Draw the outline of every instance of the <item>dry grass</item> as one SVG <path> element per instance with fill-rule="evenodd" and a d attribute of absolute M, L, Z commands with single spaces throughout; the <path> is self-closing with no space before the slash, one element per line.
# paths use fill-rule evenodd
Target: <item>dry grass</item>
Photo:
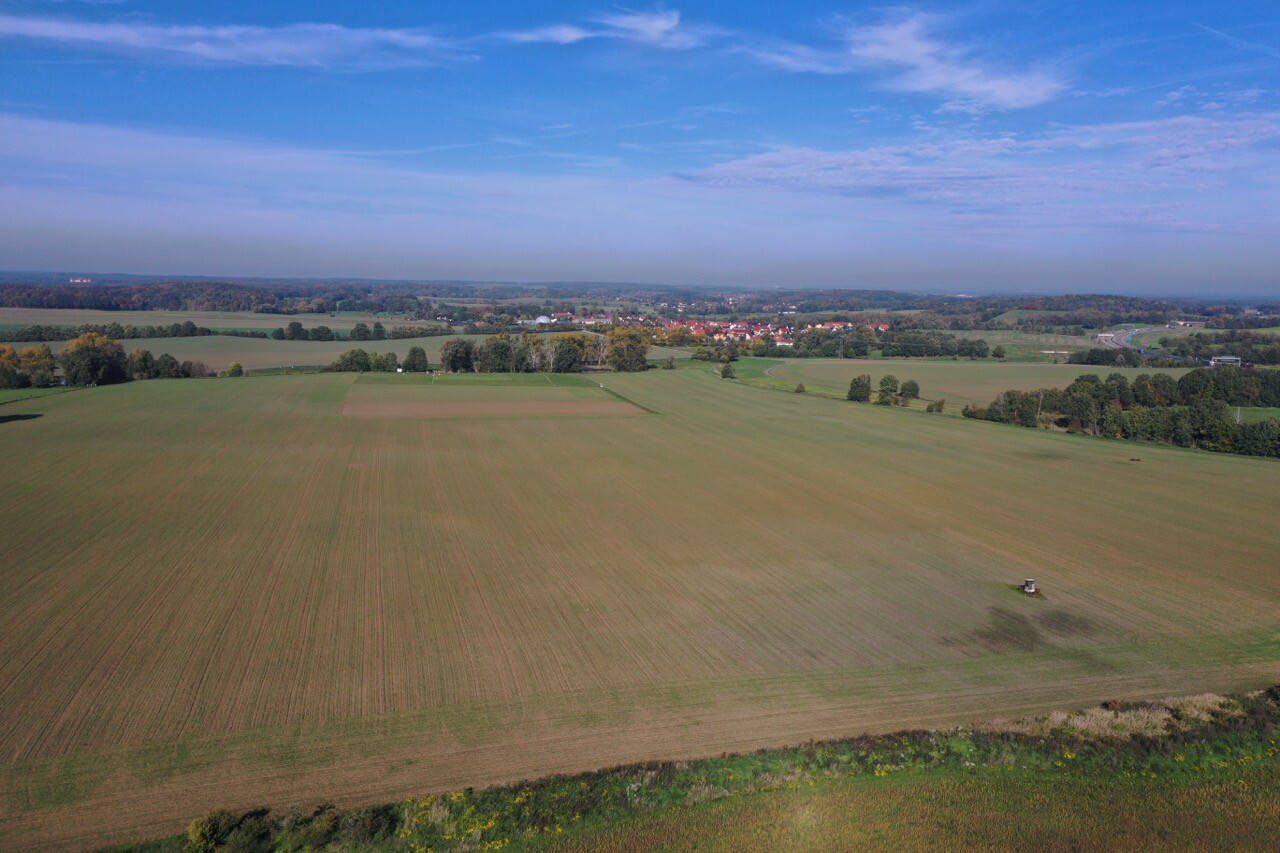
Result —
<path fill-rule="evenodd" d="M 170 834 L 209 808 L 363 803 L 643 759 L 696 755 L 1088 704 L 1105 698 L 1252 687 L 1278 680 L 1275 490 L 1280 469 L 1270 462 L 1151 448 L 1135 468 L 1122 445 L 757 390 L 687 370 L 609 377 L 609 387 L 661 414 L 643 417 L 432 420 L 341 418 L 344 404 L 378 385 L 344 375 L 137 383 L 6 404 L 6 413 L 42 415 L 0 424 L 6 476 L 0 499 L 0 848 L 79 846 Z M 1046 597 L 1029 600 L 1008 585 L 1036 576 Z"/>

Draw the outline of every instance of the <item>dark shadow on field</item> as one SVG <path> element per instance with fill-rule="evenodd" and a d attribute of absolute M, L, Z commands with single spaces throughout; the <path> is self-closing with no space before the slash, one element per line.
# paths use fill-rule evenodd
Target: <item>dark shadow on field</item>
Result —
<path fill-rule="evenodd" d="M 965 637 L 950 644 L 962 647 L 977 648 L 992 652 L 1027 652 L 1049 648 L 1053 637 L 1059 638 L 1094 637 L 1101 629 L 1094 621 L 1059 608 L 1048 610 L 1029 616 L 1001 606 L 993 606 L 988 609 L 988 623 Z"/>
<path fill-rule="evenodd" d="M 42 414 L 16 414 L 12 415 L 8 415 L 0 416 L 0 424 L 7 423 L 13 421 L 23 421 L 36 419 L 42 417 Z"/>

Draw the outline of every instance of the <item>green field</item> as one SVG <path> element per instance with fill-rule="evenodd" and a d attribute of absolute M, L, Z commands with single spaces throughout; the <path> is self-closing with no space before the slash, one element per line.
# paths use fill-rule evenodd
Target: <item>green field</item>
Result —
<path fill-rule="evenodd" d="M 825 390 L 843 396 L 853 378 L 860 373 L 870 374 L 875 385 L 885 374 L 892 374 L 900 380 L 914 379 L 920 384 L 922 398 L 929 400 L 946 399 L 949 411 L 958 412 L 965 404 L 986 405 L 1005 390 L 1032 390 L 1049 387 L 1064 388 L 1084 372 L 1104 376 L 1117 371 L 1131 379 L 1141 373 L 1163 372 L 1180 377 L 1186 370 L 1162 370 L 1147 368 L 1105 368 L 1063 364 L 1003 363 L 993 361 L 901 359 L 885 360 L 840 360 L 794 359 L 771 369 L 770 375 L 789 384 L 802 383 L 810 390 Z"/>
<path fill-rule="evenodd" d="M 6 458 L 0 534 L 0 849 L 80 847 L 169 835 L 209 808 L 367 803 L 639 760 L 705 755 L 863 732 L 960 723 L 1133 697 L 1265 686 L 1280 677 L 1280 576 L 1272 570 L 1280 533 L 1273 521 L 1280 466 L 1268 461 L 1147 446 L 1134 464 L 1131 445 L 756 389 L 698 368 L 605 377 L 605 385 L 479 385 L 345 374 L 138 382 L 6 404 L 0 439 Z M 912 362 L 893 371 L 942 388 L 949 363 Z M 992 365 L 980 380 L 1003 389 L 1019 370 L 1060 370 L 1050 365 Z M 1046 594 L 1033 600 L 1010 586 L 1035 576 Z M 832 364 L 849 372 L 887 365 Z"/>
<path fill-rule="evenodd" d="M 1096 336 L 1082 336 L 1026 333 L 1017 331 L 976 331 L 956 333 L 963 337 L 977 337 L 986 340 L 991 347 L 1002 345 L 1007 349 L 1006 361 L 1024 361 L 1043 362 L 1064 361 L 1070 352 L 1091 347 L 1097 346 Z"/>
<path fill-rule="evenodd" d="M 1269 419 L 1275 419 L 1280 418 L 1280 408 L 1270 407 L 1238 407 L 1238 411 L 1243 421 L 1247 423 L 1251 423 Z"/>
<path fill-rule="evenodd" d="M 58 387 L 6 389 L 0 389 L 0 404 L 8 403 L 61 393 L 74 389 L 58 386 Z"/>
<path fill-rule="evenodd" d="M 962 773 L 907 774 L 886 780 L 867 779 L 802 785 L 604 825 L 530 845 L 529 850 L 575 853 L 664 850 L 734 853 L 745 850 L 844 851 L 878 849 L 909 850 L 1264 850 L 1274 847 L 1276 826 L 1280 824 L 1280 765 L 1273 763 L 1194 780 L 1028 774 L 975 776 Z"/>

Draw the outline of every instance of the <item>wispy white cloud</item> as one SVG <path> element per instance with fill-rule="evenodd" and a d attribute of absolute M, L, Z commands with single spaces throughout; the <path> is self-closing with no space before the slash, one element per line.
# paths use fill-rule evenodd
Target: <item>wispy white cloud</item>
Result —
<path fill-rule="evenodd" d="M 946 43 L 933 33 L 937 20 L 931 16 L 916 13 L 875 25 L 850 27 L 844 33 L 844 46 L 839 49 L 822 49 L 800 44 L 780 43 L 750 44 L 741 48 L 757 60 L 788 71 L 833 74 L 860 72 L 887 72 L 886 86 L 900 91 L 938 95 L 949 99 L 949 110 L 1013 109 L 1031 107 L 1050 101 L 1066 90 L 1065 82 L 1056 75 L 1039 70 L 1001 71 L 976 57 L 973 50 Z"/>
<path fill-rule="evenodd" d="M 571 44 L 590 39 L 616 39 L 671 50 L 685 50 L 702 46 L 715 36 L 726 32 L 716 27 L 690 25 L 682 21 L 681 13 L 677 11 L 658 10 L 650 12 L 623 11 L 596 16 L 588 26 L 557 24 L 503 34 L 507 40 L 519 43 L 536 43 Z"/>
<path fill-rule="evenodd" d="M 0 15 L 0 38 L 39 40 L 77 47 L 105 49 L 202 62 L 251 65 L 308 67 L 431 64 L 457 54 L 455 44 L 424 29 L 350 28 L 332 24 L 297 24 L 279 27 L 243 26 L 164 25 L 132 21 L 96 22 L 49 18 Z"/>
<path fill-rule="evenodd" d="M 962 49 L 944 44 L 928 33 L 933 19 L 923 15 L 914 15 L 901 21 L 853 30 L 849 36 L 851 54 L 861 63 L 900 69 L 899 73 L 889 81 L 891 86 L 905 91 L 944 94 L 981 105 L 1002 108 L 1018 108 L 1034 106 L 1052 99 L 1065 89 L 1064 83 L 1052 76 L 1039 71 L 1007 72 L 994 71 Z"/>

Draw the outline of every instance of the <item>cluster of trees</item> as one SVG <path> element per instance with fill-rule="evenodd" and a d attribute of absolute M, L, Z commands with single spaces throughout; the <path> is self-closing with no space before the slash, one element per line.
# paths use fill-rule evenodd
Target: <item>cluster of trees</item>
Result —
<path fill-rule="evenodd" d="M 532 334 L 512 335 L 502 333 L 477 342 L 464 338 L 455 338 L 444 342 L 441 349 L 441 369 L 450 372 L 506 373 L 511 372 L 579 372 L 590 365 L 599 366 L 606 365 L 616 372 L 632 372 L 646 370 L 650 338 L 643 329 L 616 327 L 603 336 L 574 333 L 559 334 L 549 338 Z"/>
<path fill-rule="evenodd" d="M 987 358 L 992 354 L 988 342 L 982 339 L 964 338 L 944 332 L 932 330 L 907 330 L 899 331 L 891 330 L 881 334 L 880 342 L 884 357 L 949 357 Z"/>
<path fill-rule="evenodd" d="M 41 387 L 52 385 L 55 379 L 56 362 L 48 346 L 43 344 L 18 350 L 8 345 L 0 345 L 0 389 L 8 389 L 30 387 Z"/>
<path fill-rule="evenodd" d="M 69 341 L 88 332 L 93 332 L 114 339 L 169 338 L 207 336 L 218 334 L 213 330 L 188 321 L 166 325 L 133 326 L 116 323 L 104 324 L 85 324 L 77 326 L 36 325 L 0 331 L 0 340 L 13 341 Z"/>
<path fill-rule="evenodd" d="M 393 351 L 380 354 L 359 349 L 351 349 L 342 353 L 336 361 L 329 366 L 329 370 L 341 372 L 395 372 L 400 369 L 406 372 L 429 372 L 431 368 L 425 351 L 421 347 L 415 346 L 409 349 L 403 362 L 399 361 L 398 357 Z"/>
<path fill-rule="evenodd" d="M 130 379 L 139 380 L 162 378 L 199 378 L 213 375 L 202 361 L 185 360 L 180 362 L 172 355 L 164 353 L 156 357 L 148 350 L 135 348 L 128 356 L 126 362 L 126 371 Z M 242 375 L 242 368 L 238 373 L 228 370 L 229 375 Z M 69 384 L 84 384 L 70 382 L 69 378 Z M 72 376 L 69 370 L 66 375 Z"/>
<path fill-rule="evenodd" d="M 1199 333 L 1176 337 L 1164 337 L 1160 339 L 1160 347 L 1182 357 L 1207 360 L 1214 356 L 1231 355 L 1251 363 L 1265 365 L 1280 365 L 1280 335 L 1233 329 L 1221 332 Z"/>
<path fill-rule="evenodd" d="M 58 367 L 62 368 L 66 384 L 81 386 L 106 385 L 141 379 L 200 377 L 210 375 L 208 368 L 200 361 L 179 361 L 168 353 L 155 357 L 149 350 L 135 349 L 127 356 L 120 342 L 90 330 L 71 340 L 56 358 L 45 343 L 16 352 L 10 346 L 0 346 L 0 388 L 42 387 L 54 384 L 57 380 L 55 373 Z"/>
<path fill-rule="evenodd" d="M 896 405 L 907 406 L 912 399 L 919 398 L 920 390 L 918 383 L 914 380 L 905 380 L 900 383 L 896 376 L 886 375 L 881 380 L 876 391 L 874 403 L 878 405 Z M 870 375 L 862 374 L 852 379 L 847 395 L 847 399 L 856 402 L 872 402 L 873 384 Z"/>
<path fill-rule="evenodd" d="M 1150 361 L 1137 351 L 1126 348 L 1094 347 L 1071 352 L 1066 359 L 1068 364 L 1086 365 L 1108 367 L 1138 367 Z"/>
<path fill-rule="evenodd" d="M 442 369 L 449 372 L 509 373 L 530 372 L 555 372 L 560 373 L 579 372 L 589 363 L 599 364 L 605 357 L 604 339 L 577 333 L 557 335 L 549 339 L 532 334 L 514 335 L 502 333 L 477 342 L 462 337 L 445 341 L 441 349 Z"/>
<path fill-rule="evenodd" d="M 1280 420 L 1271 419 L 1257 423 L 1238 423 L 1231 415 L 1231 406 L 1280 406 L 1280 372 L 1243 370 L 1238 368 L 1193 369 L 1176 381 L 1168 374 L 1140 374 L 1131 382 L 1122 374 L 1114 373 L 1103 379 L 1094 374 L 1083 374 L 1065 389 L 1045 389 L 1027 392 L 1006 391 L 985 407 L 966 406 L 964 416 L 1033 428 L 1059 426 L 1071 432 L 1166 443 L 1215 451 L 1280 457 Z"/>

